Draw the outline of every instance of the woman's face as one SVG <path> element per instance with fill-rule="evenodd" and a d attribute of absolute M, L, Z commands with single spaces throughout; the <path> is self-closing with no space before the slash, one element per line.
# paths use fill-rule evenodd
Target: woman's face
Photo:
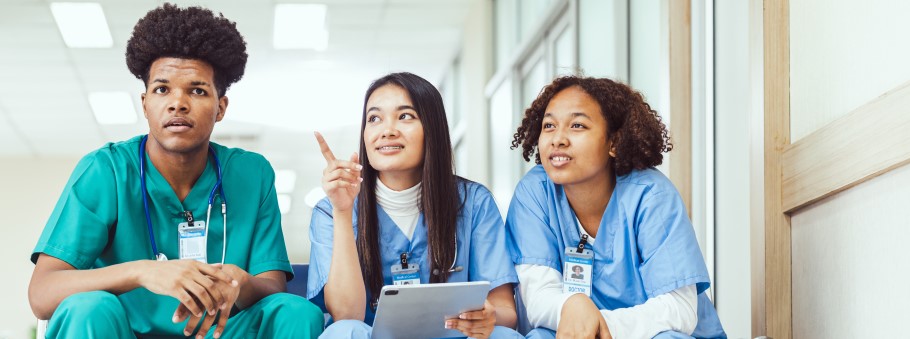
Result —
<path fill-rule="evenodd" d="M 424 136 L 423 127 L 418 113 L 415 109 L 408 92 L 403 88 L 394 84 L 387 84 L 376 89 L 367 100 L 366 111 L 366 122 L 363 135 L 368 160 L 372 167 L 382 174 L 402 174 L 420 176 L 424 154 Z"/>
<path fill-rule="evenodd" d="M 538 148 L 542 164 L 548 175 L 556 184 L 566 185 L 581 184 L 603 175 L 612 176 L 613 172 L 610 166 L 610 147 L 607 123 L 596 100 L 578 86 L 573 86 L 558 92 L 549 102 L 546 108 L 538 141 Z"/>

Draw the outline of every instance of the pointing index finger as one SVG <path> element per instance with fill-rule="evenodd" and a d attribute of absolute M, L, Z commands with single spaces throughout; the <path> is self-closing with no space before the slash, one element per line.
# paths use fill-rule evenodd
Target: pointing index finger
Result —
<path fill-rule="evenodd" d="M 314 132 L 315 136 L 320 147 L 321 152 L 326 160 L 327 162 L 331 162 L 335 160 L 335 157 L 322 135 L 318 132 Z"/>

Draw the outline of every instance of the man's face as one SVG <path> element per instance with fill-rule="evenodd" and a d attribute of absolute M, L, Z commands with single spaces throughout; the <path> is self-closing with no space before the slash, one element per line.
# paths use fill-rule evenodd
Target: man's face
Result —
<path fill-rule="evenodd" d="M 166 57 L 157 59 L 150 67 L 146 92 L 142 94 L 142 99 L 144 114 L 148 121 L 151 140 L 167 152 L 180 153 L 188 153 L 207 147 L 215 123 L 222 120 L 228 103 L 227 97 L 218 98 L 217 91 L 214 84 L 214 70 L 208 63 L 197 60 Z"/>

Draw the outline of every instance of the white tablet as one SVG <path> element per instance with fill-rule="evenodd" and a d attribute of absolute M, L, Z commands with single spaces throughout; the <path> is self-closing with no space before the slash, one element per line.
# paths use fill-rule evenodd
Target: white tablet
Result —
<path fill-rule="evenodd" d="M 445 320 L 458 317 L 463 312 L 479 310 L 483 309 L 485 300 L 490 290 L 490 283 L 486 281 L 410 285 L 387 285 L 382 288 L 373 325 L 372 338 L 376 339 L 397 338 L 436 338 L 465 337 L 460 331 L 445 328 Z"/>

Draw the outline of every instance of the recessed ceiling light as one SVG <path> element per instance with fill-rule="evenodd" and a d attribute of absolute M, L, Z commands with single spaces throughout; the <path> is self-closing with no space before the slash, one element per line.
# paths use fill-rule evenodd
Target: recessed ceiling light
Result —
<path fill-rule="evenodd" d="M 71 48 L 109 48 L 113 46 L 112 37 L 101 6 L 99 3 L 75 3 L 59 2 L 50 4 L 51 10 L 66 45 Z"/>
<path fill-rule="evenodd" d="M 91 92 L 88 97 L 89 102 L 97 122 L 104 125 L 123 124 L 132 124 L 138 121 L 137 113 L 130 95 L 126 92 Z"/>
<path fill-rule="evenodd" d="M 326 20 L 327 6 L 323 4 L 275 4 L 273 45 L 275 49 L 312 49 L 318 51 L 323 51 L 327 48 L 328 40 L 328 32 L 326 28 Z"/>

